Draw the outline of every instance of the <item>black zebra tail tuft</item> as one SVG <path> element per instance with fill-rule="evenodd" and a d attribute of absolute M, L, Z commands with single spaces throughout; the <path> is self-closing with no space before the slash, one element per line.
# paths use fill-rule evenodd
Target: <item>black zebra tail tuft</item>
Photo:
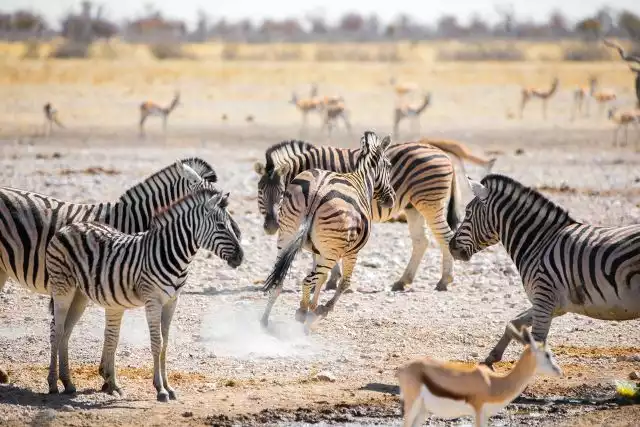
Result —
<path fill-rule="evenodd" d="M 447 222 L 451 230 L 455 232 L 457 230 L 460 220 L 458 212 L 458 209 L 461 202 L 460 200 L 461 196 L 456 182 L 457 178 L 454 170 L 452 175 L 451 192 L 448 205 L 447 214 Z"/>
<path fill-rule="evenodd" d="M 297 254 L 302 248 L 307 238 L 311 223 L 311 219 L 305 219 L 294 236 L 291 242 L 279 254 L 275 264 L 262 289 L 263 292 L 267 292 L 277 287 L 281 284 L 290 268 Z"/>

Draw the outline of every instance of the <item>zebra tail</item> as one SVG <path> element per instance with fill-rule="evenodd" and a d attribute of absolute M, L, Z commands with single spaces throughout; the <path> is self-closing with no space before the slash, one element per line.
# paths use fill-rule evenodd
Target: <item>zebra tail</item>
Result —
<path fill-rule="evenodd" d="M 307 238 L 311 224 L 311 219 L 305 219 L 294 236 L 291 242 L 280 253 L 276 261 L 274 268 L 266 280 L 262 290 L 263 292 L 267 292 L 281 284 L 289 270 L 297 254 L 302 248 Z"/>
<path fill-rule="evenodd" d="M 456 230 L 459 224 L 460 220 L 458 213 L 459 208 L 461 200 L 460 201 L 461 195 L 457 183 L 457 179 L 455 169 L 452 170 L 451 192 L 448 205 L 447 222 L 451 230 L 454 231 Z"/>

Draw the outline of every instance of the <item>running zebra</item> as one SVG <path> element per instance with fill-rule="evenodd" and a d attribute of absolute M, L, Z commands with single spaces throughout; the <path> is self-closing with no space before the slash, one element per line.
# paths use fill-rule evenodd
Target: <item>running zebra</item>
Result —
<path fill-rule="evenodd" d="M 374 132 L 365 132 L 362 138 L 354 173 L 338 173 L 312 168 L 297 175 L 287 187 L 280 213 L 280 230 L 278 238 L 278 259 L 263 288 L 265 292 L 270 291 L 270 297 L 262 319 L 262 325 L 267 326 L 270 312 L 282 288 L 284 279 L 297 253 L 303 248 L 314 254 L 313 270 L 304 278 L 302 299 L 295 318 L 299 321 L 312 323 L 316 317 L 325 317 L 333 308 L 341 295 L 350 285 L 351 275 L 355 266 L 358 253 L 366 243 L 370 235 L 373 209 L 372 201 L 375 196 L 379 201 L 379 205 L 385 208 L 391 208 L 395 200 L 395 193 L 390 183 L 390 173 L 391 165 L 385 153 L 391 142 L 389 135 L 380 142 Z M 318 307 L 319 294 L 327 275 L 341 258 L 343 263 L 344 277 L 333 297 L 326 305 Z M 311 305 L 309 299 L 313 288 L 314 296 Z"/>
<path fill-rule="evenodd" d="M 149 327 L 154 369 L 153 383 L 157 391 L 157 400 L 165 402 L 177 396 L 169 384 L 166 368 L 166 354 L 170 324 L 183 286 L 186 281 L 189 265 L 200 247 L 210 250 L 235 269 L 243 262 L 243 252 L 230 215 L 227 210 L 228 194 L 222 195 L 217 191 L 203 188 L 189 194 L 154 216 L 148 231 L 132 235 L 123 233 L 110 226 L 94 222 L 74 223 L 57 231 L 47 249 L 46 267 L 50 275 L 50 287 L 53 300 L 55 331 L 51 340 L 51 362 L 48 379 L 50 393 L 58 393 L 57 360 L 60 356 L 60 377 L 66 393 L 76 392 L 68 367 L 68 341 L 73 329 L 89 301 L 106 308 L 105 340 L 103 352 L 104 374 L 107 386 L 104 391 L 121 393 L 115 374 L 115 355 L 122 317 L 126 309 L 144 306 Z"/>
<path fill-rule="evenodd" d="M 453 281 L 453 260 L 449 254 L 448 243 L 457 225 L 457 206 L 459 201 L 453 164 L 450 158 L 440 149 L 425 142 L 406 142 L 391 146 L 386 153 L 392 165 L 390 179 L 396 194 L 396 202 L 393 207 L 385 207 L 376 202 L 372 211 L 372 221 L 383 222 L 395 217 L 400 211 L 405 210 L 412 243 L 412 253 L 404 274 L 392 285 L 392 290 L 401 291 L 413 281 L 428 244 L 424 228 L 425 220 L 439 243 L 442 253 L 442 273 L 435 289 L 446 292 L 447 285 Z M 344 173 L 354 171 L 361 149 L 343 149 L 325 146 L 319 147 L 300 141 L 284 141 L 266 150 L 266 165 L 257 162 L 254 167 L 260 178 L 258 185 L 258 204 L 260 212 L 265 217 L 264 229 L 267 234 L 274 234 L 278 229 L 278 211 L 285 188 L 299 173 L 314 168 Z M 326 289 L 335 289 L 341 269 L 337 266 L 332 271 Z"/>
<path fill-rule="evenodd" d="M 79 204 L 62 201 L 42 194 L 6 187 L 0 189 L 0 292 L 9 277 L 29 289 L 41 294 L 49 294 L 48 283 L 48 276 L 44 263 L 46 247 L 55 232 L 62 227 L 74 222 L 85 221 L 95 221 L 107 224 L 125 233 L 129 234 L 147 230 L 154 212 L 159 208 L 170 204 L 200 185 L 211 187 L 217 180 L 216 173 L 208 163 L 199 158 L 186 158 L 163 169 L 128 190 L 115 202 L 92 204 Z M 239 237 L 239 230 L 235 222 L 233 226 Z"/>
<path fill-rule="evenodd" d="M 640 225 L 617 227 L 598 227 L 580 223 L 571 217 L 568 212 L 536 191 L 510 178 L 499 175 L 488 175 L 480 182 L 470 181 L 475 197 L 467 207 L 465 217 L 450 243 L 450 250 L 455 259 L 467 261 L 477 252 L 501 242 L 518 268 L 528 297 L 532 304 L 531 308 L 519 314 L 511 323 L 519 330 L 523 325 L 531 326 L 535 341 L 546 341 L 552 319 L 567 313 L 582 314 L 596 319 L 621 321 L 640 318 Z M 508 328 L 484 362 L 490 366 L 501 359 L 504 352 L 513 337 Z"/>

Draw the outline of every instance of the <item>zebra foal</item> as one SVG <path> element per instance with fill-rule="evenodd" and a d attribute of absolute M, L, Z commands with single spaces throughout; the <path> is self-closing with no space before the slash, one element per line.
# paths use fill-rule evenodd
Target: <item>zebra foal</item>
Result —
<path fill-rule="evenodd" d="M 53 302 L 55 331 L 51 340 L 51 359 L 48 380 L 50 393 L 57 393 L 58 370 L 57 365 L 59 355 L 60 375 L 66 393 L 74 393 L 76 389 L 70 376 L 68 360 L 68 342 L 72 331 L 89 300 L 105 308 L 106 316 L 103 362 L 104 376 L 107 386 L 105 391 L 121 393 L 115 374 L 115 355 L 122 317 L 126 309 L 144 306 L 149 329 L 154 368 L 153 383 L 157 391 L 157 400 L 164 401 L 176 398 L 176 392 L 169 386 L 166 368 L 166 354 L 170 324 L 182 288 L 186 281 L 189 265 L 200 247 L 212 251 L 234 269 L 243 261 L 243 251 L 227 210 L 228 196 L 209 189 L 202 189 L 187 195 L 153 217 L 148 231 L 132 235 L 123 233 L 109 226 L 93 222 L 74 223 L 57 231 L 47 249 L 46 267 L 50 275 L 50 285 Z"/>
<path fill-rule="evenodd" d="M 218 177 L 210 164 L 197 157 L 192 157 L 180 160 L 160 170 L 128 190 L 115 202 L 88 204 L 71 203 L 41 194 L 8 187 L 0 187 L 0 281 L 0 292 L 9 278 L 28 289 L 41 294 L 50 294 L 48 286 L 48 274 L 45 268 L 45 253 L 47 245 L 55 232 L 62 227 L 74 222 L 85 221 L 95 221 L 107 224 L 125 233 L 130 234 L 147 230 L 154 212 L 161 207 L 166 206 L 198 187 L 203 186 L 213 188 Z M 0 382 L 8 382 L 8 376 L 0 370 Z M 237 225 L 234 221 L 232 225 L 239 237 L 240 230 Z"/>
<path fill-rule="evenodd" d="M 379 202 L 374 202 L 372 210 L 372 222 L 385 222 L 405 210 L 412 244 L 412 253 L 402 276 L 393 283 L 392 290 L 401 291 L 412 283 L 428 245 L 425 233 L 425 220 L 439 244 L 442 255 L 442 265 L 441 276 L 436 286 L 438 291 L 446 291 L 448 284 L 453 281 L 453 260 L 449 254 L 448 243 L 458 222 L 457 209 L 460 194 L 456 191 L 456 176 L 452 161 L 445 151 L 457 156 L 457 151 L 430 145 L 428 140 L 391 145 L 386 151 L 386 155 L 391 163 L 390 180 L 396 195 L 396 203 L 391 207 L 382 206 Z M 258 184 L 258 205 L 260 213 L 264 216 L 264 231 L 268 234 L 275 234 L 279 226 L 278 210 L 286 187 L 299 173 L 314 168 L 343 173 L 354 171 L 360 155 L 360 149 L 343 149 L 327 146 L 317 146 L 301 141 L 285 141 L 268 148 L 265 154 L 266 164 L 256 163 L 253 168 L 260 177 Z M 326 289 L 334 289 L 340 275 L 338 264 L 332 271 Z"/>
<path fill-rule="evenodd" d="M 333 308 L 341 295 L 350 285 L 351 275 L 355 266 L 358 253 L 366 243 L 370 235 L 372 219 L 372 199 L 377 197 L 381 207 L 390 208 L 395 202 L 395 193 L 390 183 L 389 173 L 391 166 L 385 153 L 392 140 L 387 136 L 381 142 L 375 133 L 366 131 L 361 139 L 361 148 L 354 173 L 339 173 L 316 169 L 305 171 L 296 176 L 287 187 L 280 213 L 280 227 L 278 239 L 279 254 L 275 266 L 264 284 L 263 291 L 271 293 L 261 323 L 267 327 L 270 312 L 282 288 L 284 279 L 297 253 L 303 248 L 313 252 L 314 262 L 312 270 L 304 279 L 302 300 L 296 314 L 297 321 L 310 323 L 317 317 L 325 317 Z M 344 277 L 333 297 L 324 306 L 318 307 L 319 294 L 327 275 L 341 258 L 343 263 Z M 312 288 L 314 293 L 313 302 L 309 301 Z M 309 309 L 314 315 L 309 315 Z"/>
<path fill-rule="evenodd" d="M 523 325 L 532 326 L 533 337 L 538 341 L 546 341 L 552 319 L 567 313 L 576 313 L 597 319 L 622 321 L 640 318 L 640 225 L 617 227 L 599 227 L 581 223 L 572 218 L 568 212 L 538 192 L 508 177 L 488 174 L 481 182 L 470 181 L 475 198 L 467 205 L 465 217 L 450 243 L 450 251 L 455 259 L 467 261 L 477 252 L 501 242 L 517 267 L 532 307 L 521 313 L 510 322 L 519 330 Z M 506 348 L 512 339 L 511 329 L 507 327 L 505 332 L 484 362 L 490 366 L 501 359 Z"/>

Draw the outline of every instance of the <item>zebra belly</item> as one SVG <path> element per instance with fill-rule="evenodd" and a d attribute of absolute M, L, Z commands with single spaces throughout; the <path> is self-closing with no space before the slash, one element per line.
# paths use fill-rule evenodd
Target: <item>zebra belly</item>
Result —
<path fill-rule="evenodd" d="M 626 302 L 620 301 L 619 304 L 600 304 L 596 305 L 590 304 L 581 305 L 569 304 L 565 310 L 573 313 L 587 316 L 595 319 L 604 320 L 632 320 L 640 318 L 640 307 L 638 307 L 638 301 L 636 301 L 636 305 L 634 305 L 629 301 Z"/>

